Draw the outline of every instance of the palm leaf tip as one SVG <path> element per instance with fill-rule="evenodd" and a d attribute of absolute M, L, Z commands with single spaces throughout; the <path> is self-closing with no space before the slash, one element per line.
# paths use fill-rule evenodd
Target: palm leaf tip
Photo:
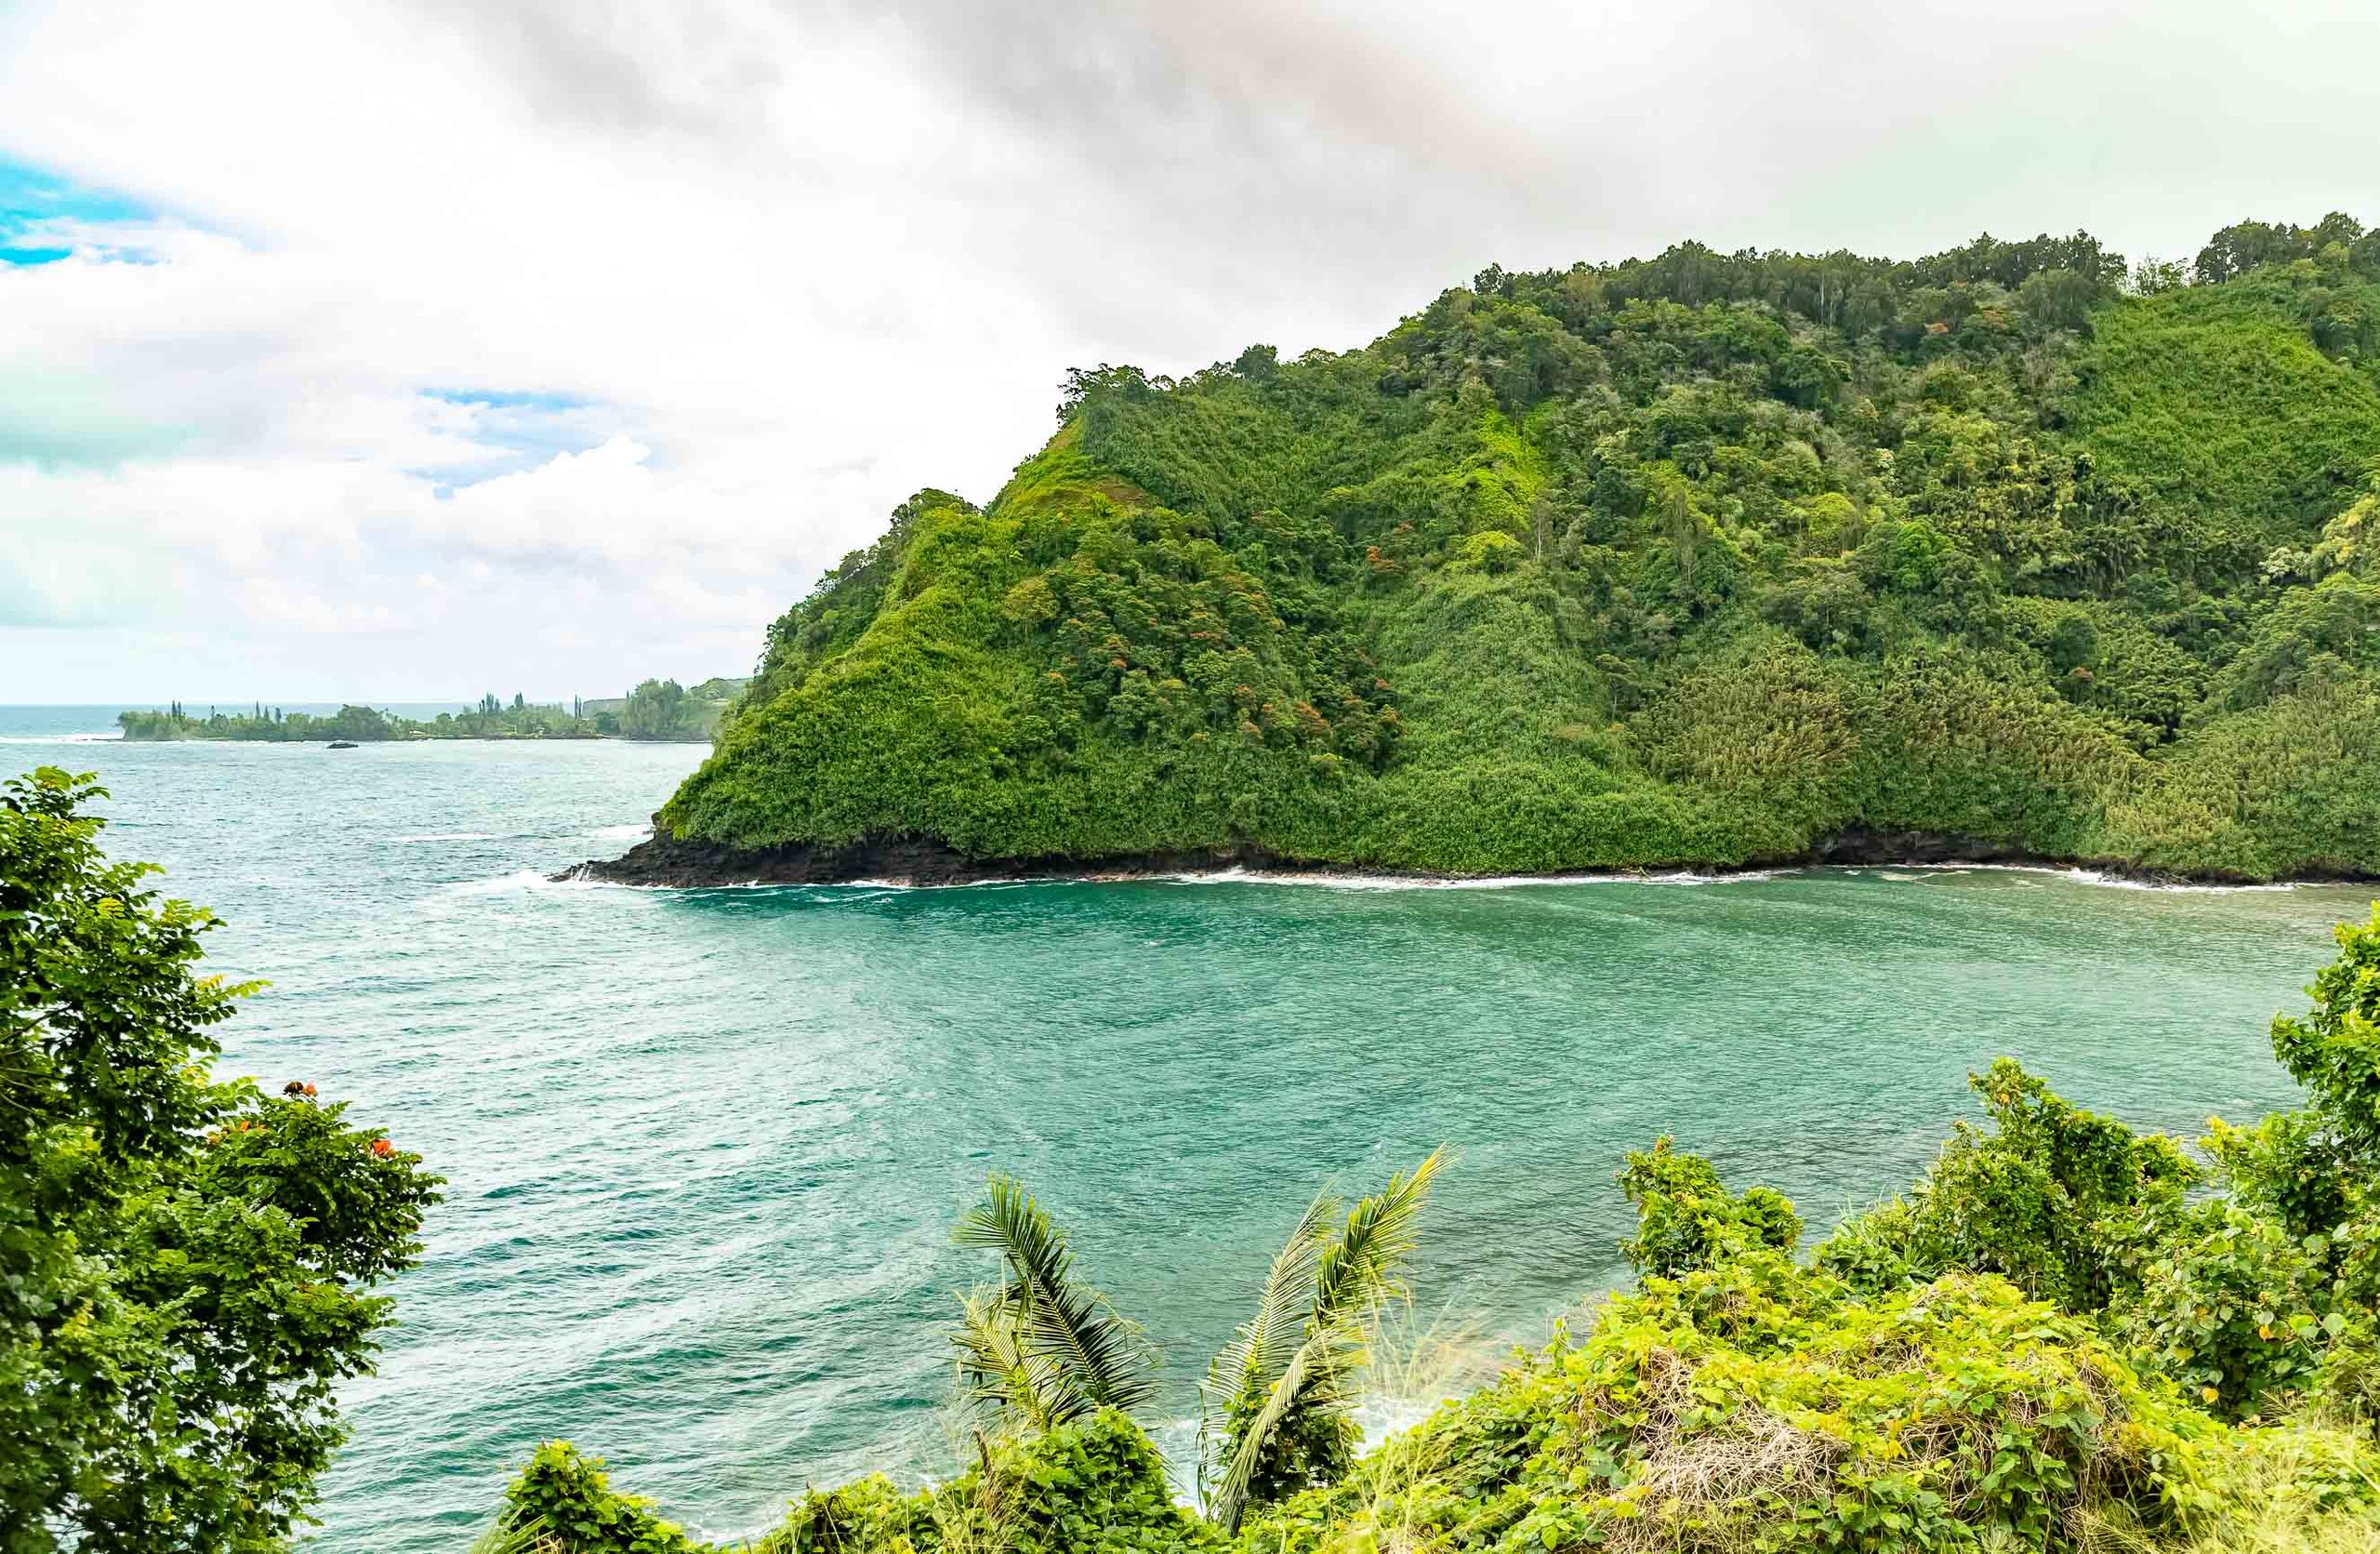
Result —
<path fill-rule="evenodd" d="M 1303 1212 L 1271 1263 L 1256 1311 L 1237 1328 L 1232 1340 L 1215 1356 L 1202 1388 L 1202 1425 L 1201 1481 L 1228 1473 L 1234 1439 L 1230 1417 L 1234 1405 L 1268 1395 L 1290 1365 L 1312 1306 L 1316 1265 L 1341 1204 L 1328 1192 L 1317 1196 Z"/>
<path fill-rule="evenodd" d="M 1402 1267 L 1418 1243 L 1418 1218 L 1435 1176 L 1448 1157 L 1442 1145 L 1408 1173 L 1396 1175 L 1383 1191 L 1357 1202 L 1332 1243 L 1323 1250 L 1317 1269 L 1314 1320 L 1325 1322 L 1359 1317 L 1403 1294 Z"/>

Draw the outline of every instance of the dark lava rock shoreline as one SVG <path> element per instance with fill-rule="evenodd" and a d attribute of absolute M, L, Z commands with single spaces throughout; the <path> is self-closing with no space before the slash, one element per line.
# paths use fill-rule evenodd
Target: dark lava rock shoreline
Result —
<path fill-rule="evenodd" d="M 1284 875 L 1338 874 L 1391 878 L 1457 879 L 1464 876 L 1286 857 L 1251 846 L 1129 855 L 1094 859 L 1064 857 L 993 859 L 972 857 L 930 836 L 869 836 L 839 847 L 797 843 L 747 849 L 656 832 L 618 858 L 591 860 L 557 874 L 556 879 L 673 888 L 840 883 L 865 881 L 926 886 L 1026 880 L 1108 880 L 1237 871 Z M 2001 842 L 1923 832 L 1851 830 L 1822 840 L 1803 855 L 1760 859 L 1731 867 L 1685 860 L 1628 870 L 1563 871 L 1563 878 L 1591 873 L 1618 878 L 1675 870 L 1725 873 L 1802 867 L 1877 867 L 1962 863 L 2082 870 L 2149 884 L 2242 884 L 2255 883 L 2235 874 L 2184 875 L 2145 868 L 2124 859 L 2045 857 Z M 2312 870 L 2292 877 L 2298 881 L 2352 881 L 2370 877 Z"/>
<path fill-rule="evenodd" d="M 637 885 L 684 888 L 831 883 L 873 881 L 921 886 L 1045 879 L 1107 879 L 1245 870 L 1254 872 L 1379 872 L 1323 862 L 1300 862 L 1249 847 L 1136 855 L 1094 860 L 1061 857 L 1014 859 L 976 859 L 932 837 L 867 837 L 838 848 L 798 843 L 750 850 L 656 832 L 617 859 L 588 861 L 554 878 Z"/>

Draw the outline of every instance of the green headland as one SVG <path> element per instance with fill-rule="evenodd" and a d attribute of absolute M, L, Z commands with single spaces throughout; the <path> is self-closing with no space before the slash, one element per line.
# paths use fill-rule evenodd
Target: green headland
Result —
<path fill-rule="evenodd" d="M 1069 375 L 1054 433 L 985 505 L 925 490 L 771 628 L 756 677 L 723 721 L 714 754 L 666 804 L 655 841 L 606 871 L 650 880 L 826 877 L 902 865 L 951 874 L 1160 859 L 1230 858 L 1465 874 L 1743 865 L 1837 856 L 2029 857 L 2226 880 L 2380 872 L 2380 235 L 2336 215 L 2308 229 L 2248 223 L 2218 232 L 2192 266 L 2127 266 L 2090 236 L 1977 242 L 1919 260 L 1673 248 L 1654 259 L 1519 274 L 1489 268 L 1358 350 L 1283 360 L 1263 345 L 1179 380 L 1113 365 Z"/>

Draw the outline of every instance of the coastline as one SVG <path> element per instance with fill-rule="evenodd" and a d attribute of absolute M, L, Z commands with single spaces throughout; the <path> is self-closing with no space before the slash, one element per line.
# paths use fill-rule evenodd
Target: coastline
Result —
<path fill-rule="evenodd" d="M 1321 876 L 1449 884 L 1486 881 L 1630 880 L 1686 873 L 1719 878 L 1805 868 L 1921 868 L 1964 865 L 2086 872 L 2118 883 L 2149 887 L 2253 887 L 2301 883 L 2368 883 L 2380 876 L 2351 871 L 2309 870 L 2262 881 L 2229 871 L 2189 872 L 2155 869 L 2123 857 L 2045 857 L 2004 842 L 1929 832 L 1850 830 L 1822 839 L 1802 853 L 1723 863 L 1692 859 L 1654 860 L 1634 867 L 1469 874 L 1287 857 L 1248 844 L 1099 857 L 973 858 L 932 837 L 868 836 L 840 846 L 794 843 L 753 849 L 674 837 L 658 828 L 652 836 L 615 859 L 589 859 L 553 874 L 551 881 L 678 889 L 865 883 L 923 887 L 1035 881 L 1098 882 L 1214 877 L 1289 879 Z"/>
<path fill-rule="evenodd" d="M 600 734 L 431 734 L 345 741 L 357 748 L 378 745 L 479 742 L 506 743 L 542 743 L 710 744 L 713 737 L 708 734 L 660 737 Z M 120 734 L 97 734 L 59 737 L 74 742 L 138 745 L 215 744 L 259 744 L 328 748 L 337 740 L 311 737 L 282 738 L 201 735 L 163 737 Z"/>

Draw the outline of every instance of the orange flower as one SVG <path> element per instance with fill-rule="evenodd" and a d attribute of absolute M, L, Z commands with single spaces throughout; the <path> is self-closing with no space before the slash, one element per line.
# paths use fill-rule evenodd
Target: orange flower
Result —
<path fill-rule="evenodd" d="M 373 1139 L 370 1149 L 375 1157 L 387 1158 L 394 1152 L 394 1145 L 386 1137 Z"/>

